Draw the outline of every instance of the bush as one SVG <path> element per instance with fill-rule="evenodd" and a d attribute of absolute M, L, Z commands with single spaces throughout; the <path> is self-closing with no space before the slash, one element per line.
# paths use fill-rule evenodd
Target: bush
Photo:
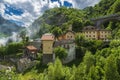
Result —
<path fill-rule="evenodd" d="M 65 49 L 61 47 L 58 47 L 54 49 L 54 52 L 57 58 L 58 57 L 61 59 L 65 59 L 63 58 L 67 57 L 67 53 L 66 49 Z"/>
<path fill-rule="evenodd" d="M 23 45 L 23 43 L 11 43 L 7 45 L 6 49 L 6 53 L 9 54 L 15 54 L 19 52 L 23 52 L 19 49 L 22 49 Z"/>

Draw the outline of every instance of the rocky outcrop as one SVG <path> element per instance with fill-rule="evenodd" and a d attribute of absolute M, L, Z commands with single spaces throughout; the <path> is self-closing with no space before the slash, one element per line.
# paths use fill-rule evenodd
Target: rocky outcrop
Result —
<path fill-rule="evenodd" d="M 19 72 L 23 72 L 28 69 L 33 67 L 36 63 L 35 61 L 32 61 L 28 58 L 21 58 L 17 63 L 17 69 Z"/>

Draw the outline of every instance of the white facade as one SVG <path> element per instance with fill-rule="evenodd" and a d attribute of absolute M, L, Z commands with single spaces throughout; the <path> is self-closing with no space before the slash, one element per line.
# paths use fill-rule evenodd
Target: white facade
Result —
<path fill-rule="evenodd" d="M 68 54 L 66 58 L 62 60 L 64 62 L 62 63 L 67 63 L 75 59 L 75 43 L 70 43 L 72 44 L 67 44 L 69 47 L 69 49 L 67 49 Z"/>

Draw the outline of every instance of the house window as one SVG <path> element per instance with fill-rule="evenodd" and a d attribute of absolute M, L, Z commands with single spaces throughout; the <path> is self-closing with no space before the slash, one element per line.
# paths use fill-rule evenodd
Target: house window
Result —
<path fill-rule="evenodd" d="M 95 37 L 95 35 L 92 36 Z"/>
<path fill-rule="evenodd" d="M 88 37 L 88 35 L 85 36 Z"/>
<path fill-rule="evenodd" d="M 88 36 L 91 37 L 91 35 Z"/>

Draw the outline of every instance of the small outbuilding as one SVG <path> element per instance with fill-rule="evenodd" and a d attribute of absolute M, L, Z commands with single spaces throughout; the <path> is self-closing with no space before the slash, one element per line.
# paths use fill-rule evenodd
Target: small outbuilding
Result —
<path fill-rule="evenodd" d="M 39 50 L 35 47 L 31 45 L 27 46 L 26 45 L 24 52 L 24 57 L 27 57 L 31 59 L 36 59 L 38 51 Z"/>

